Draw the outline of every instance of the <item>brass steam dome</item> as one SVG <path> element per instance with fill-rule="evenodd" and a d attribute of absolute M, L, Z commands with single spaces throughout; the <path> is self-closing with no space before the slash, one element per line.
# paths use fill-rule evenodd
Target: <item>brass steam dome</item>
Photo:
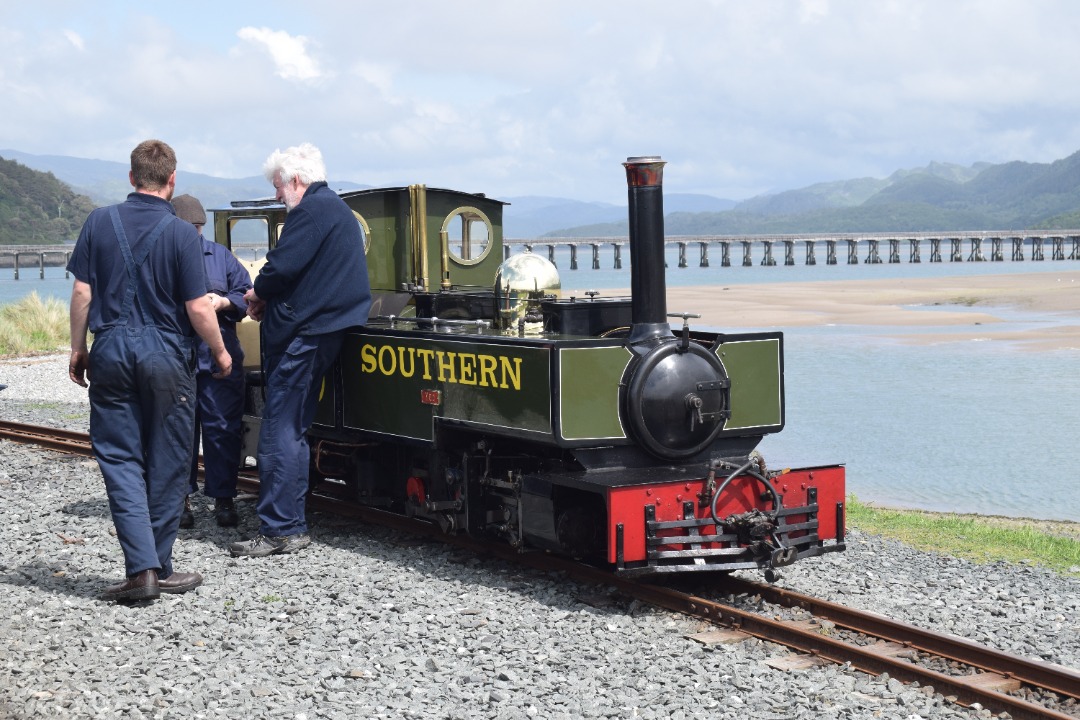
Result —
<path fill-rule="evenodd" d="M 515 329 L 523 322 L 532 324 L 538 322 L 542 322 L 542 318 L 529 316 L 529 300 L 539 300 L 549 296 L 558 297 L 561 283 L 558 271 L 554 264 L 542 256 L 528 251 L 510 256 L 500 266 L 496 274 L 494 289 L 499 313 L 499 326 L 503 329 Z"/>

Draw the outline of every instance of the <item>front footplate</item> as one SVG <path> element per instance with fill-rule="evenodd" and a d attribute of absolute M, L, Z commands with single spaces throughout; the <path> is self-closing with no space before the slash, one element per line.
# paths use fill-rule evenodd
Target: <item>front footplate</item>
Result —
<path fill-rule="evenodd" d="M 625 563 L 622 545 L 624 534 L 622 525 L 616 526 L 616 573 L 625 576 L 642 576 L 661 573 L 722 572 L 745 569 L 766 571 L 767 580 L 775 576 L 775 569 L 805 558 L 842 551 L 846 548 L 844 532 L 844 503 L 837 503 L 835 507 L 837 535 L 833 543 L 827 544 L 819 535 L 818 515 L 820 508 L 816 503 L 793 507 L 786 507 L 768 517 L 773 521 L 772 532 L 765 536 L 749 536 L 744 529 L 725 522 L 720 525 L 711 517 L 695 517 L 695 502 L 683 502 L 683 520 L 655 520 L 655 508 L 651 505 L 645 506 L 645 525 L 646 561 Z"/>

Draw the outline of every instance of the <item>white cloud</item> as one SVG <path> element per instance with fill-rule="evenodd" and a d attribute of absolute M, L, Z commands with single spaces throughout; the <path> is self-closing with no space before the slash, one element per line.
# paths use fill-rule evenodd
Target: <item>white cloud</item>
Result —
<path fill-rule="evenodd" d="M 72 4 L 54 19 L 18 3 L 0 18 L 0 96 L 6 100 L 0 131 L 5 146 L 31 153 L 74 155 L 124 161 L 133 144 L 150 133 L 174 144 L 184 169 L 235 177 L 256 175 L 268 151 L 309 140 L 320 146 L 335 178 L 373 184 L 411 182 L 489 192 L 495 196 L 552 195 L 625 202 L 621 163 L 628 155 L 658 153 L 670 162 L 664 181 L 671 192 L 699 192 L 734 198 L 851 177 L 887 175 L 899 168 L 942 162 L 1052 161 L 1080 149 L 1080 87 L 1073 77 L 1080 61 L 1074 30 L 1080 23 L 1080 5 L 1073 0 L 878 0 L 714 0 L 692 3 L 625 0 L 412 1 L 398 4 L 314 3 L 296 10 L 249 0 L 191 0 L 192 13 L 176 14 L 162 5 Z M 265 26 L 251 26 L 251 17 L 267 17 Z"/>
<path fill-rule="evenodd" d="M 64 36 L 77 50 L 82 51 L 85 49 L 85 44 L 81 36 L 77 33 L 66 29 L 62 31 Z"/>
<path fill-rule="evenodd" d="M 283 31 L 277 31 L 267 28 L 243 27 L 236 34 L 241 39 L 262 46 L 268 51 L 276 67 L 277 74 L 285 80 L 317 80 L 322 74 L 317 61 L 308 54 L 307 49 L 309 39 L 303 36 L 292 36 Z"/>

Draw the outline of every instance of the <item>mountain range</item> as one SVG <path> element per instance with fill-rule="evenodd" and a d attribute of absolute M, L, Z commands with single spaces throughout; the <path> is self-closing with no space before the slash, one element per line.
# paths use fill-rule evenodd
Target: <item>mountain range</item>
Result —
<path fill-rule="evenodd" d="M 1080 152 L 1050 163 L 1011 162 L 1002 164 L 976 163 L 968 167 L 934 161 L 924 167 L 898 170 L 886 178 L 862 178 L 815 184 L 804 188 L 758 196 L 740 202 L 699 194 L 664 193 L 665 227 L 667 235 L 711 235 L 974 230 L 1064 229 L 1080 227 Z M 511 239 L 533 239 L 543 237 L 616 237 L 628 234 L 626 206 L 554 197 L 524 196 L 500 198 L 510 203 L 504 210 L 504 237 Z M 34 155 L 13 150 L 0 150 L 0 158 L 16 161 L 32 169 L 50 173 L 99 205 L 121 201 L 130 190 L 125 163 L 49 155 Z M 179 171 L 176 191 L 197 195 L 207 208 L 226 206 L 232 200 L 268 197 L 269 186 L 261 176 L 231 179 Z M 332 181 L 331 186 L 342 191 L 368 187 L 347 181 Z"/>

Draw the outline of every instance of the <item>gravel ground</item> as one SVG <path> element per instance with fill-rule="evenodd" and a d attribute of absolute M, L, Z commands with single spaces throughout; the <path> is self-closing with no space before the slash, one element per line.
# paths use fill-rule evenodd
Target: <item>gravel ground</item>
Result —
<path fill-rule="evenodd" d="M 784 672 L 765 664 L 790 652 L 759 640 L 705 647 L 687 637 L 708 628 L 698 621 L 627 601 L 608 592 L 324 514 L 311 517 L 316 542 L 302 555 L 231 559 L 226 544 L 257 529 L 253 503 L 240 503 L 241 528 L 224 530 L 214 525 L 208 503 L 199 501 L 196 529 L 181 532 L 174 551 L 178 570 L 202 572 L 207 583 L 196 591 L 138 607 L 103 603 L 96 598 L 104 586 L 121 578 L 122 564 L 98 470 L 93 462 L 0 441 L 0 577 L 5 605 L 0 624 L 0 717 L 129 718 L 670 718 L 749 719 L 991 717 L 987 710 L 956 707 L 930 691 L 834 666 Z M 915 624 L 948 631 L 1000 649 L 1080 669 L 1080 581 L 1021 564 L 980 566 L 924 552 L 852 530 L 848 550 L 787 569 L 779 584 Z M 66 380 L 66 356 L 0 361 L 0 418 L 85 430 L 88 413 L 85 391 Z"/>

